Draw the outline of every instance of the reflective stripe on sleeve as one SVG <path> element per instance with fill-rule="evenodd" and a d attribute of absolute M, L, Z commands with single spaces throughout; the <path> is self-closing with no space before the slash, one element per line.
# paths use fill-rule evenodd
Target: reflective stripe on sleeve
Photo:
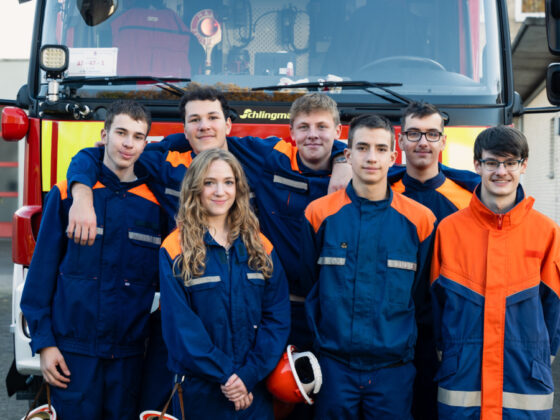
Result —
<path fill-rule="evenodd" d="M 165 188 L 164 192 L 167 196 L 168 195 L 174 196 L 179 198 L 180 196 L 180 191 L 169 188 Z"/>
<path fill-rule="evenodd" d="M 317 264 L 322 265 L 345 265 L 346 261 L 346 258 L 336 257 L 320 257 L 317 262 Z"/>
<path fill-rule="evenodd" d="M 273 182 L 300 189 L 306 191 L 308 190 L 308 186 L 305 182 L 301 182 L 287 178 L 278 175 L 274 175 L 273 180 Z"/>
<path fill-rule="evenodd" d="M 438 387 L 438 402 L 448 405 L 452 406 L 465 407 L 476 407 L 481 405 L 481 391 L 458 391 L 448 390 L 442 387 Z"/>
<path fill-rule="evenodd" d="M 265 280 L 264 275 L 261 273 L 247 273 L 247 278 L 250 279 L 258 279 Z"/>
<path fill-rule="evenodd" d="M 554 393 L 546 394 L 523 394 L 507 392 L 503 392 L 503 407 L 506 408 L 522 410 L 552 410 L 553 404 Z"/>
<path fill-rule="evenodd" d="M 104 231 L 103 227 L 97 227 L 96 230 L 96 234 L 99 235 L 103 235 Z"/>
<path fill-rule="evenodd" d="M 129 230 L 128 237 L 131 239 L 140 241 L 150 243 L 150 244 L 161 245 L 161 237 L 144 234 L 136 232 L 130 232 Z"/>
<path fill-rule="evenodd" d="M 213 283 L 220 282 L 221 280 L 220 276 L 204 276 L 206 277 L 201 277 L 193 279 L 191 279 L 186 282 L 186 286 L 189 287 L 207 283 Z"/>
<path fill-rule="evenodd" d="M 552 410 L 553 404 L 554 393 L 546 394 L 523 394 L 507 392 L 503 392 L 503 408 L 514 409 L 529 411 L 533 411 Z M 479 407 L 481 404 L 481 391 L 454 391 L 439 387 L 438 390 L 438 402 L 451 406 L 462 407 Z"/>

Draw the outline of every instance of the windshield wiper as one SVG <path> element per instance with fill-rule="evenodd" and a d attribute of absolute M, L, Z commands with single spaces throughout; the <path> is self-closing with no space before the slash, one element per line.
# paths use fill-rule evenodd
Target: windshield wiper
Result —
<path fill-rule="evenodd" d="M 153 82 L 154 85 L 175 95 L 180 97 L 184 95 L 185 91 L 171 82 L 191 82 L 190 78 L 163 77 L 163 78 L 151 76 L 100 76 L 94 77 L 74 76 L 72 77 L 68 77 L 59 82 L 62 84 L 79 84 L 80 86 L 89 85 L 121 85 L 140 82 Z"/>
<path fill-rule="evenodd" d="M 269 90 L 274 91 L 283 89 L 300 88 L 306 88 L 320 90 L 331 88 L 352 89 L 360 89 L 372 94 L 391 103 L 398 103 L 407 105 L 411 103 L 412 99 L 400 94 L 388 87 L 402 86 L 402 83 L 380 82 L 356 81 L 318 81 L 316 82 L 310 82 L 296 83 L 288 85 L 276 85 L 257 87 L 250 89 L 254 91 Z M 369 89 L 378 89 L 391 95 L 387 96 Z"/>

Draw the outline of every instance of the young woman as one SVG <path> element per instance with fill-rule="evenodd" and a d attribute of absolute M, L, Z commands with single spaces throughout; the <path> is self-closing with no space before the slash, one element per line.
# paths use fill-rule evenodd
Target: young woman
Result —
<path fill-rule="evenodd" d="M 263 380 L 277 364 L 285 348 L 289 332 L 289 297 L 286 277 L 271 244 L 259 231 L 259 224 L 249 205 L 249 188 L 240 164 L 232 154 L 219 148 L 200 153 L 190 165 L 182 185 L 176 230 L 167 237 L 160 252 L 160 268 L 162 323 L 163 335 L 168 348 L 170 369 L 185 379 L 183 398 L 186 412 L 192 418 L 232 418 L 273 419 L 272 400 L 265 388 Z M 174 403 L 174 412 L 179 413 L 178 398 Z"/>

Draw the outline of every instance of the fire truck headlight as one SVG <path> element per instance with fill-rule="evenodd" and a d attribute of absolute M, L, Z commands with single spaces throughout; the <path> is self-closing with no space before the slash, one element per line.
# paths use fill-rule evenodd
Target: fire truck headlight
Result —
<path fill-rule="evenodd" d="M 40 53 L 39 64 L 42 69 L 47 72 L 47 77 L 52 78 L 60 78 L 64 72 L 68 68 L 69 58 L 69 51 L 67 47 L 63 45 L 45 45 L 41 47 Z"/>
<path fill-rule="evenodd" d="M 30 339 L 31 338 L 30 333 L 29 327 L 24 315 L 21 312 L 21 328 L 24 335 L 26 337 Z"/>

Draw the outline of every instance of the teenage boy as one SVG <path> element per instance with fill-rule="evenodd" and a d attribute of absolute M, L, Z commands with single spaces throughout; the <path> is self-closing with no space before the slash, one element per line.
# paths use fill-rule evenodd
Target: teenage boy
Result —
<path fill-rule="evenodd" d="M 55 185 L 47 196 L 37 243 L 22 296 L 21 307 L 30 328 L 32 353 L 39 353 L 42 376 L 51 385 L 52 401 L 60 419 L 136 419 L 145 344 L 148 334 L 148 322 L 154 294 L 158 285 L 158 251 L 166 220 L 156 199 L 146 185 L 146 177 L 135 163 L 144 149 L 151 121 L 150 114 L 143 106 L 131 101 L 116 101 L 109 109 L 101 136 L 105 146 L 102 169 L 93 191 L 93 204 L 98 223 L 93 247 L 82 247 L 67 238 L 65 231 L 72 199 L 65 180 Z"/>
<path fill-rule="evenodd" d="M 305 211 L 306 219 L 301 249 L 303 274 L 300 280 L 304 289 L 311 290 L 306 300 L 307 315 L 319 353 L 324 385 L 317 397 L 316 419 L 359 418 L 380 418 L 411 419 L 412 390 L 415 369 L 412 363 L 417 330 L 415 314 L 427 301 L 430 247 L 436 217 L 426 207 L 390 189 L 387 183 L 387 173 L 396 158 L 394 131 L 387 118 L 375 115 L 363 115 L 351 121 L 346 156 L 352 167 L 353 177 L 348 187 L 312 202 Z"/>
<path fill-rule="evenodd" d="M 439 163 L 439 157 L 445 148 L 447 137 L 444 133 L 444 117 L 434 105 L 423 102 L 413 102 L 404 110 L 401 120 L 401 133 L 399 137 L 399 147 L 405 153 L 406 167 L 390 168 L 389 181 L 393 190 L 413 199 L 429 208 L 439 221 L 458 210 L 468 206 L 474 189 L 480 181 L 480 177 L 473 172 L 449 168 Z M 431 323 L 426 321 L 419 330 L 415 358 L 417 373 L 415 381 L 412 413 L 416 420 L 432 420 L 437 418 L 437 385 L 433 379 L 438 367 L 435 345 Z M 428 313 L 420 316 L 429 319 L 432 314 Z"/>
<path fill-rule="evenodd" d="M 405 153 L 406 167 L 393 168 L 390 172 L 389 181 L 394 191 L 398 191 L 430 208 L 439 221 L 458 210 L 468 206 L 472 192 L 481 179 L 472 171 L 458 170 L 444 166 L 439 161 L 439 156 L 445 149 L 447 137 L 444 133 L 445 118 L 434 105 L 423 102 L 413 102 L 404 110 L 401 120 L 401 132 L 399 136 L 399 147 Z"/>
<path fill-rule="evenodd" d="M 468 207 L 444 219 L 437 229 L 432 267 L 432 288 L 435 330 L 438 348 L 442 351 L 442 363 L 438 375 L 438 410 L 440 419 L 477 418 L 494 419 L 513 418 L 550 419 L 553 402 L 553 388 L 551 362 L 558 349 L 560 340 L 560 229 L 557 224 L 532 208 L 534 198 L 526 197 L 520 183 L 520 177 L 527 168 L 528 146 L 525 136 L 514 128 L 501 126 L 487 129 L 478 135 L 474 147 L 474 166 L 481 179 Z"/>

